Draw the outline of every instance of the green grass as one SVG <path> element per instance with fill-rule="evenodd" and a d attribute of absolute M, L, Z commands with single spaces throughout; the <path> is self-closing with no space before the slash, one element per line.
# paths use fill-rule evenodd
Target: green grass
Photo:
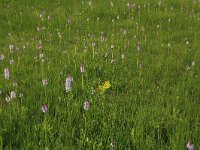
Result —
<path fill-rule="evenodd" d="M 109 0 L 91 1 L 91 7 L 89 1 L 67 0 L 45 1 L 35 0 L 31 1 L 25 0 L 16 1 L 0 0 L 0 54 L 4 55 L 5 59 L 0 61 L 0 88 L 1 92 L 0 97 L 0 149 L 112 149 L 111 144 L 113 140 L 115 144 L 114 149 L 129 149 L 133 150 L 156 149 L 169 149 L 176 150 L 187 149 L 186 144 L 191 139 L 196 149 L 200 148 L 199 140 L 200 130 L 200 60 L 200 4 L 198 0 L 165 0 L 161 1 L 153 0 L 137 0 L 133 1 L 123 0 L 107 1 Z M 65 93 L 65 80 L 68 75 L 72 76 L 73 80 L 70 93 Z M 112 87 L 107 89 L 104 94 L 100 94 L 97 88 L 106 81 L 110 81 Z M 5 98 L 13 89 L 18 96 L 7 103 Z M 10 72 L 10 79 L 6 80 L 3 73 L 6 67 Z M 84 101 L 89 100 L 89 111 L 84 110 Z M 46 104 L 48 108 L 46 114 L 41 111 L 42 104 Z M 85 65 L 85 72 L 81 75 L 80 70 L 81 63 Z M 48 83 L 45 87 L 41 84 L 43 79 L 47 79 Z M 12 54 L 9 48 L 10 44 L 15 45 Z M 140 51 L 136 50 L 139 41 L 141 46 Z M 44 60 L 40 59 L 40 54 L 44 54 Z M 13 81 L 17 81 L 17 86 L 13 86 Z M 9 63 L 13 58 L 14 64 Z M 101 35 L 105 37 L 101 42 Z M 38 50 L 39 44 L 43 47 Z M 19 97 L 21 92 L 24 97 Z M 194 60 L 195 65 L 191 66 Z M 124 59 L 121 58 L 124 53 Z M 94 94 L 91 89 L 95 90 Z"/>

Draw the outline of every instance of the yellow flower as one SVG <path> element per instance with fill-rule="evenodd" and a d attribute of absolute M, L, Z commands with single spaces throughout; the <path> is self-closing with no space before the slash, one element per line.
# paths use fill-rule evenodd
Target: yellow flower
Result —
<path fill-rule="evenodd" d="M 103 85 L 105 89 L 109 89 L 111 86 L 110 82 L 109 81 L 105 81 L 104 85 Z"/>
<path fill-rule="evenodd" d="M 98 89 L 101 95 L 102 94 L 103 94 L 105 90 L 104 87 L 105 86 L 99 85 Z"/>
<path fill-rule="evenodd" d="M 99 89 L 100 94 L 102 94 L 108 89 L 112 86 L 111 85 L 109 81 L 104 81 L 106 82 L 102 85 L 99 85 L 98 89 Z"/>

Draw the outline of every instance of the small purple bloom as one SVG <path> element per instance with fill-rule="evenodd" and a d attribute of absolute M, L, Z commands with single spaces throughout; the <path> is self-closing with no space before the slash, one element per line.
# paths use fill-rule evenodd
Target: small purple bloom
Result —
<path fill-rule="evenodd" d="M 187 148 L 190 150 L 194 150 L 194 143 L 193 145 L 191 141 L 189 141 L 187 145 Z"/>
<path fill-rule="evenodd" d="M 46 104 L 42 104 L 42 107 L 41 108 L 43 113 L 46 113 L 47 109 L 48 109 Z"/>
<path fill-rule="evenodd" d="M 10 61 L 10 65 L 11 65 L 15 62 L 14 61 L 12 58 Z"/>
<path fill-rule="evenodd" d="M 9 74 L 9 70 L 10 69 L 6 68 L 4 70 L 4 77 L 8 80 L 9 80 L 10 72 Z"/>
<path fill-rule="evenodd" d="M 39 50 L 42 49 L 42 45 L 38 45 L 37 49 Z"/>
<path fill-rule="evenodd" d="M 84 103 L 84 109 L 87 111 L 89 108 L 89 103 L 87 99 Z"/>
<path fill-rule="evenodd" d="M 10 99 L 13 100 L 11 99 L 16 98 L 16 94 L 15 91 L 11 91 L 10 94 Z"/>
<path fill-rule="evenodd" d="M 71 84 L 73 80 L 73 77 L 69 75 L 68 76 L 66 79 L 66 92 L 67 92 L 71 91 Z"/>

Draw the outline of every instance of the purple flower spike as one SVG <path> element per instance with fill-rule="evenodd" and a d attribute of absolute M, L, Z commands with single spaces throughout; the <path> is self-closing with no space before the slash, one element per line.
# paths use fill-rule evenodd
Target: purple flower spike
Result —
<path fill-rule="evenodd" d="M 6 68 L 4 70 L 4 76 L 8 81 L 10 76 L 9 70 L 10 69 Z"/>
<path fill-rule="evenodd" d="M 191 141 L 189 141 L 187 145 L 187 148 L 190 150 L 194 150 L 194 143 L 193 145 Z"/>
<path fill-rule="evenodd" d="M 42 104 L 42 105 L 41 109 L 43 113 L 46 113 L 47 109 L 48 109 L 46 104 Z"/>
<path fill-rule="evenodd" d="M 71 84 L 73 80 L 73 77 L 69 75 L 68 76 L 66 79 L 66 92 L 67 92 L 71 91 Z"/>
<path fill-rule="evenodd" d="M 87 99 L 84 103 L 84 109 L 87 111 L 89 108 L 89 103 Z"/>

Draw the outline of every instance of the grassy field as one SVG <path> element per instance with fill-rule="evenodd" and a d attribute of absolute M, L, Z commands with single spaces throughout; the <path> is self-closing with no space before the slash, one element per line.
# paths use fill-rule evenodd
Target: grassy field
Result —
<path fill-rule="evenodd" d="M 0 0 L 0 126 L 0 149 L 26 149 L 30 150 L 37 149 L 65 149 L 69 150 L 86 149 L 99 150 L 103 149 L 152 150 L 182 150 L 187 149 L 187 144 L 190 139 L 194 145 L 196 150 L 200 148 L 200 0 L 194 0 L 90 0 L 64 0 Z"/>

